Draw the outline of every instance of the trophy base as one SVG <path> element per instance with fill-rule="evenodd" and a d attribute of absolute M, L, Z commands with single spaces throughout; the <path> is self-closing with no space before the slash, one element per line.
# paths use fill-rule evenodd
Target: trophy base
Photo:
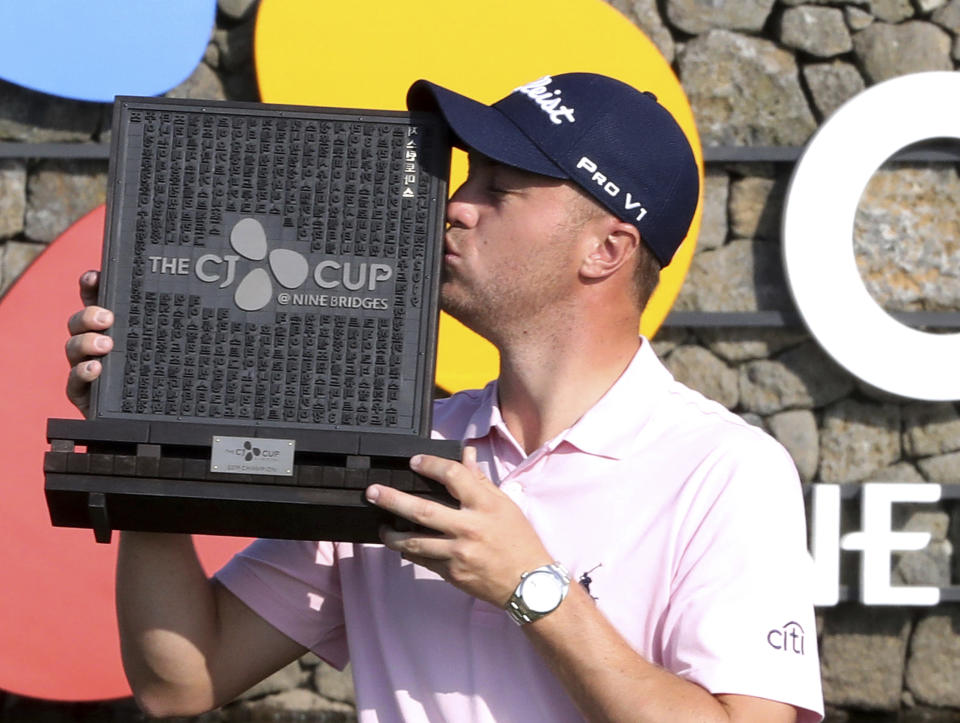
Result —
<path fill-rule="evenodd" d="M 215 471 L 211 459 L 211 427 L 176 423 L 51 419 L 47 427 L 52 449 L 44 455 L 45 492 L 53 526 L 93 528 L 97 542 L 110 542 L 113 529 L 124 530 L 379 543 L 378 527 L 385 524 L 412 526 L 365 501 L 364 491 L 370 484 L 379 483 L 452 506 L 458 505 L 441 484 L 412 473 L 406 461 L 412 454 L 423 453 L 459 459 L 460 442 L 395 435 L 362 435 L 351 432 L 314 432 L 277 428 L 216 428 L 216 437 L 235 434 L 256 444 L 262 442 L 296 442 L 295 462 L 281 474 Z M 76 451 L 77 444 L 86 444 L 87 451 Z"/>

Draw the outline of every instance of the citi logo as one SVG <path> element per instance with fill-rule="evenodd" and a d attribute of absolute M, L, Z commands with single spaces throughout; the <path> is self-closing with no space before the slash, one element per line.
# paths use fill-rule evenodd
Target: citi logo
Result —
<path fill-rule="evenodd" d="M 801 625 L 793 620 L 784 625 L 781 629 L 774 629 L 769 631 L 767 635 L 767 642 L 773 649 L 800 655 L 804 655 L 805 651 L 804 647 L 805 641 L 804 631 Z"/>
<path fill-rule="evenodd" d="M 547 88 L 553 81 L 552 77 L 548 75 L 517 88 L 513 92 L 518 92 L 531 98 L 543 111 L 549 115 L 551 122 L 558 125 L 567 120 L 571 123 L 575 123 L 574 109 L 560 103 L 562 91 L 558 89 L 552 90 Z"/>

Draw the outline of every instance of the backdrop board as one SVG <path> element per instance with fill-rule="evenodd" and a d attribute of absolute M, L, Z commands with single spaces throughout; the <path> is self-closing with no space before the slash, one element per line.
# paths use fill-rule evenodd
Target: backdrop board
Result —
<path fill-rule="evenodd" d="M 88 421 L 49 419 L 45 490 L 53 525 L 92 527 L 99 541 L 109 541 L 112 529 L 123 529 L 374 542 L 386 514 L 364 501 L 365 486 L 378 482 L 454 504 L 439 485 L 409 472 L 407 458 L 419 452 L 459 458 L 460 442 L 430 439 L 439 279 L 450 148 L 442 122 L 430 114 L 124 97 L 115 102 L 100 303 L 116 313 L 112 350 L 94 387 Z"/>

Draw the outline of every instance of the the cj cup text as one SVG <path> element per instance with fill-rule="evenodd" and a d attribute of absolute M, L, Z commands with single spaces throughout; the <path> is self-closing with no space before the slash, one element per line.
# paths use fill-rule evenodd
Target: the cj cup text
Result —
<path fill-rule="evenodd" d="M 383 263 L 341 261 L 328 259 L 318 263 L 313 272 L 312 277 L 317 286 L 322 289 L 331 289 L 342 288 L 351 291 L 376 291 L 378 284 L 393 279 L 394 271 L 391 265 Z M 234 254 L 219 255 L 211 253 L 200 256 L 195 261 L 188 257 L 147 256 L 151 273 L 187 276 L 193 273 L 199 280 L 209 283 L 219 282 L 219 288 L 230 286 L 235 279 L 237 266 L 242 257 Z"/>
<path fill-rule="evenodd" d="M 375 310 L 383 311 L 389 309 L 389 305 L 386 299 L 382 298 L 366 296 L 316 294 L 312 293 L 299 293 L 279 292 L 276 297 L 277 304 L 284 306 L 288 305 L 306 307 Z"/>
<path fill-rule="evenodd" d="M 264 459 L 273 459 L 279 457 L 281 453 L 279 450 L 262 449 L 264 450 L 256 449 L 256 457 L 260 457 Z M 251 457 L 252 453 L 248 449 L 241 447 L 233 449 L 225 450 L 225 454 L 233 455 L 244 458 Z"/>

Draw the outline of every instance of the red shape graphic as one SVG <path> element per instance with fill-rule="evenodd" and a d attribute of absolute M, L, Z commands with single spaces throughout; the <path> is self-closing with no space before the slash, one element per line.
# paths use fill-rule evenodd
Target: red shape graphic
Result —
<path fill-rule="evenodd" d="M 31 697 L 75 701 L 99 700 L 130 695 L 121 667 L 116 629 L 113 578 L 117 544 L 95 544 L 91 529 L 52 528 L 43 492 L 42 455 L 48 447 L 45 435 L 47 417 L 79 417 L 64 395 L 67 367 L 62 347 L 67 339 L 66 318 L 80 307 L 77 279 L 84 270 L 99 267 L 105 210 L 102 205 L 69 227 L 28 269 L 0 301 L 0 337 L 4 351 L 0 357 L 0 620 L 0 689 Z M 198 550 L 207 570 L 216 569 L 247 541 L 235 538 L 197 537 Z"/>

